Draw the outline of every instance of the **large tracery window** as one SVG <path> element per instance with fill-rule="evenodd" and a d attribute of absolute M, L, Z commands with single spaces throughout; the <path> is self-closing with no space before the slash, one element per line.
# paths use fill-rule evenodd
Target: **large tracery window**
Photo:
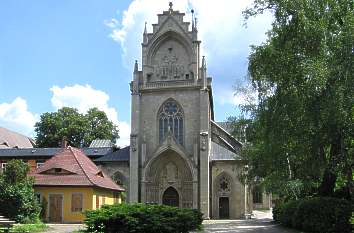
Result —
<path fill-rule="evenodd" d="M 164 103 L 159 112 L 159 139 L 160 143 L 163 141 L 167 134 L 169 130 L 171 131 L 175 138 L 178 143 L 182 145 L 183 143 L 183 112 L 181 108 L 177 103 L 177 102 L 173 100 L 169 100 Z"/>

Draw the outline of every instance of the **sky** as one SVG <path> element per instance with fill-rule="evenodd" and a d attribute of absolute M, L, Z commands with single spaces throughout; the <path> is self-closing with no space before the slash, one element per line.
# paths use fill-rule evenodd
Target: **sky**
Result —
<path fill-rule="evenodd" d="M 135 60 L 141 61 L 141 51 L 142 33 L 146 21 L 148 32 L 152 31 L 152 24 L 157 22 L 157 14 L 168 9 L 169 0 L 62 0 L 58 1 L 42 0 L 1 0 L 0 5 L 0 127 L 4 127 L 31 137 L 35 137 L 34 125 L 43 113 L 55 111 L 64 106 L 77 108 L 81 113 L 85 113 L 89 108 L 96 107 L 105 112 L 109 118 L 119 126 L 120 136 L 117 145 L 124 146 L 129 144 L 130 126 L 130 98 L 129 83 L 132 78 L 133 65 Z M 267 40 L 266 33 L 271 27 L 272 17 L 269 13 L 249 19 L 246 26 L 242 13 L 252 2 L 251 0 L 173 0 L 173 9 L 188 13 L 183 21 L 191 21 L 190 9 L 194 9 L 198 22 L 198 35 L 202 43 L 202 55 L 206 56 L 208 76 L 213 78 L 214 111 L 216 121 L 224 121 L 230 116 L 240 115 L 238 105 L 244 102 L 244 96 L 234 91 L 234 86 L 244 83 L 247 72 L 247 62 L 251 45 L 259 45 Z"/>

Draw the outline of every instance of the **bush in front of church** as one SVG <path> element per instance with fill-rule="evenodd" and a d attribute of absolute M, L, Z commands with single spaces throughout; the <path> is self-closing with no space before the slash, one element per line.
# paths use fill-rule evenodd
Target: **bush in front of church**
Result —
<path fill-rule="evenodd" d="M 200 229 L 203 220 L 201 211 L 193 209 L 185 209 L 162 205 L 138 204 L 118 204 L 114 205 L 107 205 L 97 210 L 87 211 L 85 223 L 87 226 L 88 232 L 122 233 L 137 233 L 141 232 L 148 233 L 187 233 L 190 231 Z"/>
<path fill-rule="evenodd" d="M 279 222 L 283 225 L 308 232 L 317 233 L 349 233 L 353 231 L 350 222 L 353 207 L 351 202 L 343 199 L 328 197 L 315 197 L 313 198 L 296 200 L 281 204 L 277 206 L 273 209 L 273 217 L 275 221 Z"/>

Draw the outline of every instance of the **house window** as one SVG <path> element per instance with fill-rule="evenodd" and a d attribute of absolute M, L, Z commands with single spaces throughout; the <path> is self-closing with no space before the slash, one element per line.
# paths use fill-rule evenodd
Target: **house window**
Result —
<path fill-rule="evenodd" d="M 54 171 L 56 173 L 61 173 L 62 171 L 62 169 L 60 168 L 55 168 Z"/>
<path fill-rule="evenodd" d="M 263 197 L 262 199 L 263 192 L 261 191 L 263 191 L 261 186 L 255 186 L 253 189 L 252 195 L 253 197 L 253 203 L 262 203 L 263 201 Z"/>
<path fill-rule="evenodd" d="M 36 168 L 37 168 L 41 167 L 44 163 L 44 161 L 42 160 L 37 160 L 36 163 Z"/>
<path fill-rule="evenodd" d="M 116 203 L 120 204 L 121 203 L 120 194 L 118 192 L 114 192 L 113 195 L 114 199 L 114 203 Z"/>
<path fill-rule="evenodd" d="M 99 201 L 99 197 L 100 196 L 96 195 L 96 209 L 99 209 L 100 208 Z"/>
<path fill-rule="evenodd" d="M 2 171 L 5 171 L 7 163 L 1 163 L 1 167 Z"/>
<path fill-rule="evenodd" d="M 37 199 L 38 203 L 41 203 L 42 197 L 41 199 L 41 194 L 39 193 L 35 193 L 35 198 Z"/>
<path fill-rule="evenodd" d="M 176 101 L 172 100 L 167 100 L 162 106 L 158 114 L 159 124 L 159 139 L 160 143 L 164 140 L 168 133 L 171 132 L 173 136 L 174 136 L 177 142 L 182 145 L 183 144 L 184 128 L 184 120 L 182 108 L 180 107 Z"/>
<path fill-rule="evenodd" d="M 74 193 L 72 194 L 71 205 L 71 211 L 74 212 L 82 212 L 83 208 L 83 194 L 81 193 Z"/>

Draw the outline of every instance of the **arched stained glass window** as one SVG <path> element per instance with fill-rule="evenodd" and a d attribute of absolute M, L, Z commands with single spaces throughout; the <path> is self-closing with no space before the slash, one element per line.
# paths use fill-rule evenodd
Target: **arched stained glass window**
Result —
<path fill-rule="evenodd" d="M 158 116 L 159 120 L 159 139 L 160 143 L 163 141 L 167 134 L 169 130 L 171 131 L 175 138 L 178 143 L 182 145 L 183 143 L 183 128 L 184 130 L 183 112 L 181 108 L 176 101 L 172 100 L 167 100 L 162 106 L 160 109 Z"/>

